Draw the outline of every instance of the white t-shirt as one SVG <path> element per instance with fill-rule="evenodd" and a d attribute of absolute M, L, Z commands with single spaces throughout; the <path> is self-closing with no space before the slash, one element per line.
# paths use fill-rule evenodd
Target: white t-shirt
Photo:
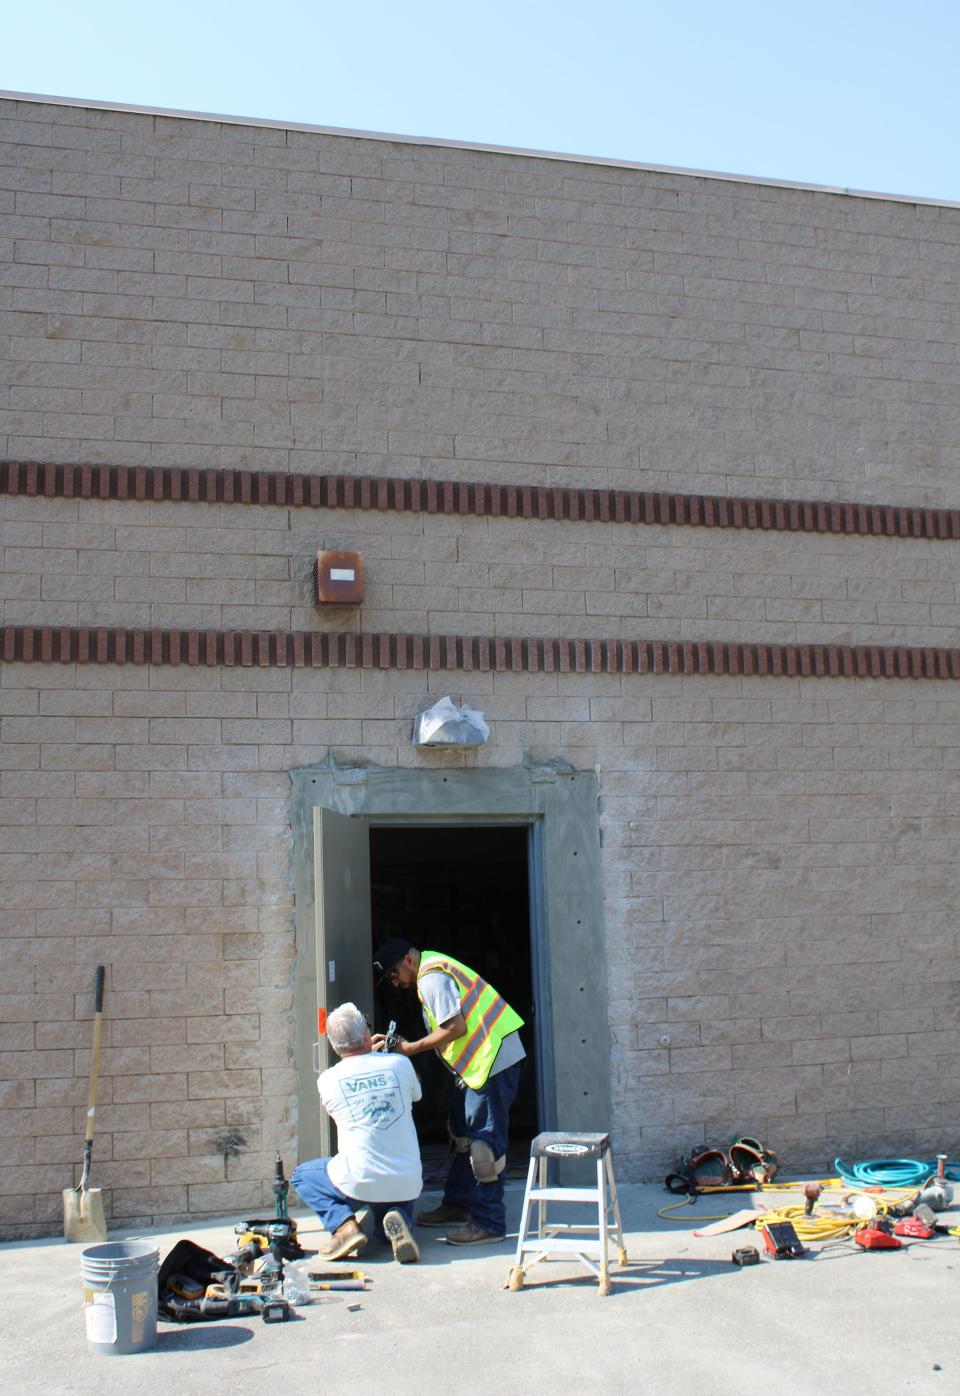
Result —
<path fill-rule="evenodd" d="M 419 1146 L 412 1114 L 412 1104 L 421 1098 L 421 1086 L 412 1065 L 402 1054 L 368 1053 L 344 1058 L 318 1076 L 318 1089 L 322 1104 L 337 1125 L 339 1150 L 327 1166 L 331 1180 L 346 1196 L 369 1202 L 414 1201 L 423 1190 Z"/>
<path fill-rule="evenodd" d="M 453 977 L 442 971 L 430 971 L 417 980 L 417 986 L 424 1008 L 424 1022 L 429 1030 L 431 1026 L 426 1010 L 428 1006 L 437 1024 L 442 1025 L 460 1013 L 462 1004 L 459 989 Z M 488 1077 L 499 1073 L 525 1058 L 525 1052 L 518 1031 L 514 1031 L 503 1039 Z"/>

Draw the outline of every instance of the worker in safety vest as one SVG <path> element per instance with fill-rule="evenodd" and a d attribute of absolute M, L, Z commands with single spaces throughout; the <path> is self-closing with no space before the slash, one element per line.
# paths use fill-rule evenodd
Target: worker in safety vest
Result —
<path fill-rule="evenodd" d="M 486 980 L 472 969 L 448 955 L 414 948 L 408 940 L 400 938 L 388 942 L 375 953 L 374 968 L 378 983 L 388 982 L 401 989 L 416 988 L 428 1032 L 416 1041 L 401 1040 L 391 1049 L 408 1057 L 435 1050 L 458 1079 L 451 1097 L 449 1127 L 454 1153 L 447 1176 L 441 1206 L 416 1217 L 420 1226 L 449 1227 L 446 1240 L 455 1246 L 503 1241 L 506 1231 L 502 1173 L 506 1162 L 509 1112 L 517 1093 L 525 1053 L 518 1033 L 524 1021 Z M 374 1035 L 375 1047 L 384 1038 Z"/>

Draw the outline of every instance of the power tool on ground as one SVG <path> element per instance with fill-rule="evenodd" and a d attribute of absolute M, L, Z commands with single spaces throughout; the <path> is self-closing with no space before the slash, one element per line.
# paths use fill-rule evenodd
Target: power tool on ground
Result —
<path fill-rule="evenodd" d="M 288 1215 L 287 1208 L 287 1196 L 289 1189 L 289 1181 L 285 1178 L 283 1161 L 278 1148 L 276 1155 L 273 1188 L 275 1200 L 275 1211 L 277 1219 L 286 1219 Z"/>
<path fill-rule="evenodd" d="M 893 1230 L 894 1235 L 926 1240 L 931 1239 L 936 1235 L 935 1229 L 927 1225 L 922 1218 L 915 1216 L 910 1216 L 897 1221 L 894 1225 Z"/>
<path fill-rule="evenodd" d="M 893 1250 L 902 1248 L 902 1242 L 893 1233 L 890 1222 L 884 1217 L 877 1217 L 867 1225 L 857 1230 L 853 1237 L 854 1242 L 865 1250 Z"/>
<path fill-rule="evenodd" d="M 802 1257 L 808 1253 L 802 1244 L 792 1223 L 788 1222 L 771 1223 L 760 1228 L 764 1239 L 765 1249 L 776 1259 L 790 1259 Z"/>

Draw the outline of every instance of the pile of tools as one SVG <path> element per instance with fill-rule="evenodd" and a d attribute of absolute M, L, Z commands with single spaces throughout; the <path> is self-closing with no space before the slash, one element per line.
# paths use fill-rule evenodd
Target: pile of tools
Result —
<path fill-rule="evenodd" d="M 755 1182 L 749 1191 L 802 1192 L 803 1202 L 770 1208 L 760 1205 L 717 1218 L 692 1234 L 702 1237 L 753 1225 L 760 1233 L 765 1254 L 774 1259 L 796 1259 L 809 1253 L 805 1242 L 832 1244 L 848 1242 L 865 1251 L 901 1249 L 904 1240 L 928 1241 L 944 1234 L 960 1238 L 960 1228 L 938 1224 L 937 1214 L 953 1206 L 954 1191 L 951 1181 L 960 1181 L 960 1169 L 947 1166 L 947 1155 L 940 1153 L 934 1162 L 903 1159 L 874 1159 L 849 1167 L 836 1159 L 837 1177 L 818 1181 L 774 1184 Z M 699 1179 L 691 1179 L 687 1205 L 700 1195 L 748 1190 L 741 1185 L 725 1183 L 704 1185 Z M 756 1264 L 762 1256 L 757 1248 L 748 1246 L 736 1249 L 730 1259 L 740 1267 Z M 669 1220 L 681 1220 L 670 1214 L 685 1204 L 676 1204 L 659 1212 Z"/>
<path fill-rule="evenodd" d="M 178 1242 L 162 1264 L 158 1279 L 160 1313 L 164 1317 L 179 1322 L 259 1315 L 264 1323 L 284 1322 L 290 1315 L 290 1303 L 283 1295 L 284 1267 L 288 1262 L 307 1259 L 313 1254 L 300 1247 L 297 1237 L 297 1223 L 287 1212 L 288 1179 L 278 1150 L 274 1176 L 275 1216 L 249 1219 L 236 1225 L 237 1249 L 222 1259 L 187 1240 Z"/>

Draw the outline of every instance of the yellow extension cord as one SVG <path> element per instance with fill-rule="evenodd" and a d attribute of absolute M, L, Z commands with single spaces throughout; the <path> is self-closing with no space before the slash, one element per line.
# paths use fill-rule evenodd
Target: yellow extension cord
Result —
<path fill-rule="evenodd" d="M 786 1205 L 759 1214 L 754 1225 L 757 1230 L 770 1223 L 791 1222 L 802 1241 L 825 1241 L 844 1238 L 865 1224 L 865 1219 L 814 1213 L 807 1217 L 805 1205 Z M 808 1185 L 807 1181 L 783 1183 L 771 1183 L 759 1185 L 729 1185 L 713 1188 L 705 1188 L 679 1202 L 658 1210 L 657 1215 L 668 1221 L 685 1223 L 686 1218 L 670 1215 L 680 1208 L 692 1205 L 697 1196 L 734 1192 L 790 1192 L 802 1190 Z M 881 1192 L 853 1190 L 839 1178 L 817 1180 L 822 1189 L 834 1191 L 841 1190 L 849 1197 L 865 1195 L 876 1205 L 878 1215 L 884 1215 L 891 1208 L 916 1195 L 917 1189 L 885 1189 Z M 720 1220 L 732 1214 L 697 1214 L 697 1222 Z"/>

